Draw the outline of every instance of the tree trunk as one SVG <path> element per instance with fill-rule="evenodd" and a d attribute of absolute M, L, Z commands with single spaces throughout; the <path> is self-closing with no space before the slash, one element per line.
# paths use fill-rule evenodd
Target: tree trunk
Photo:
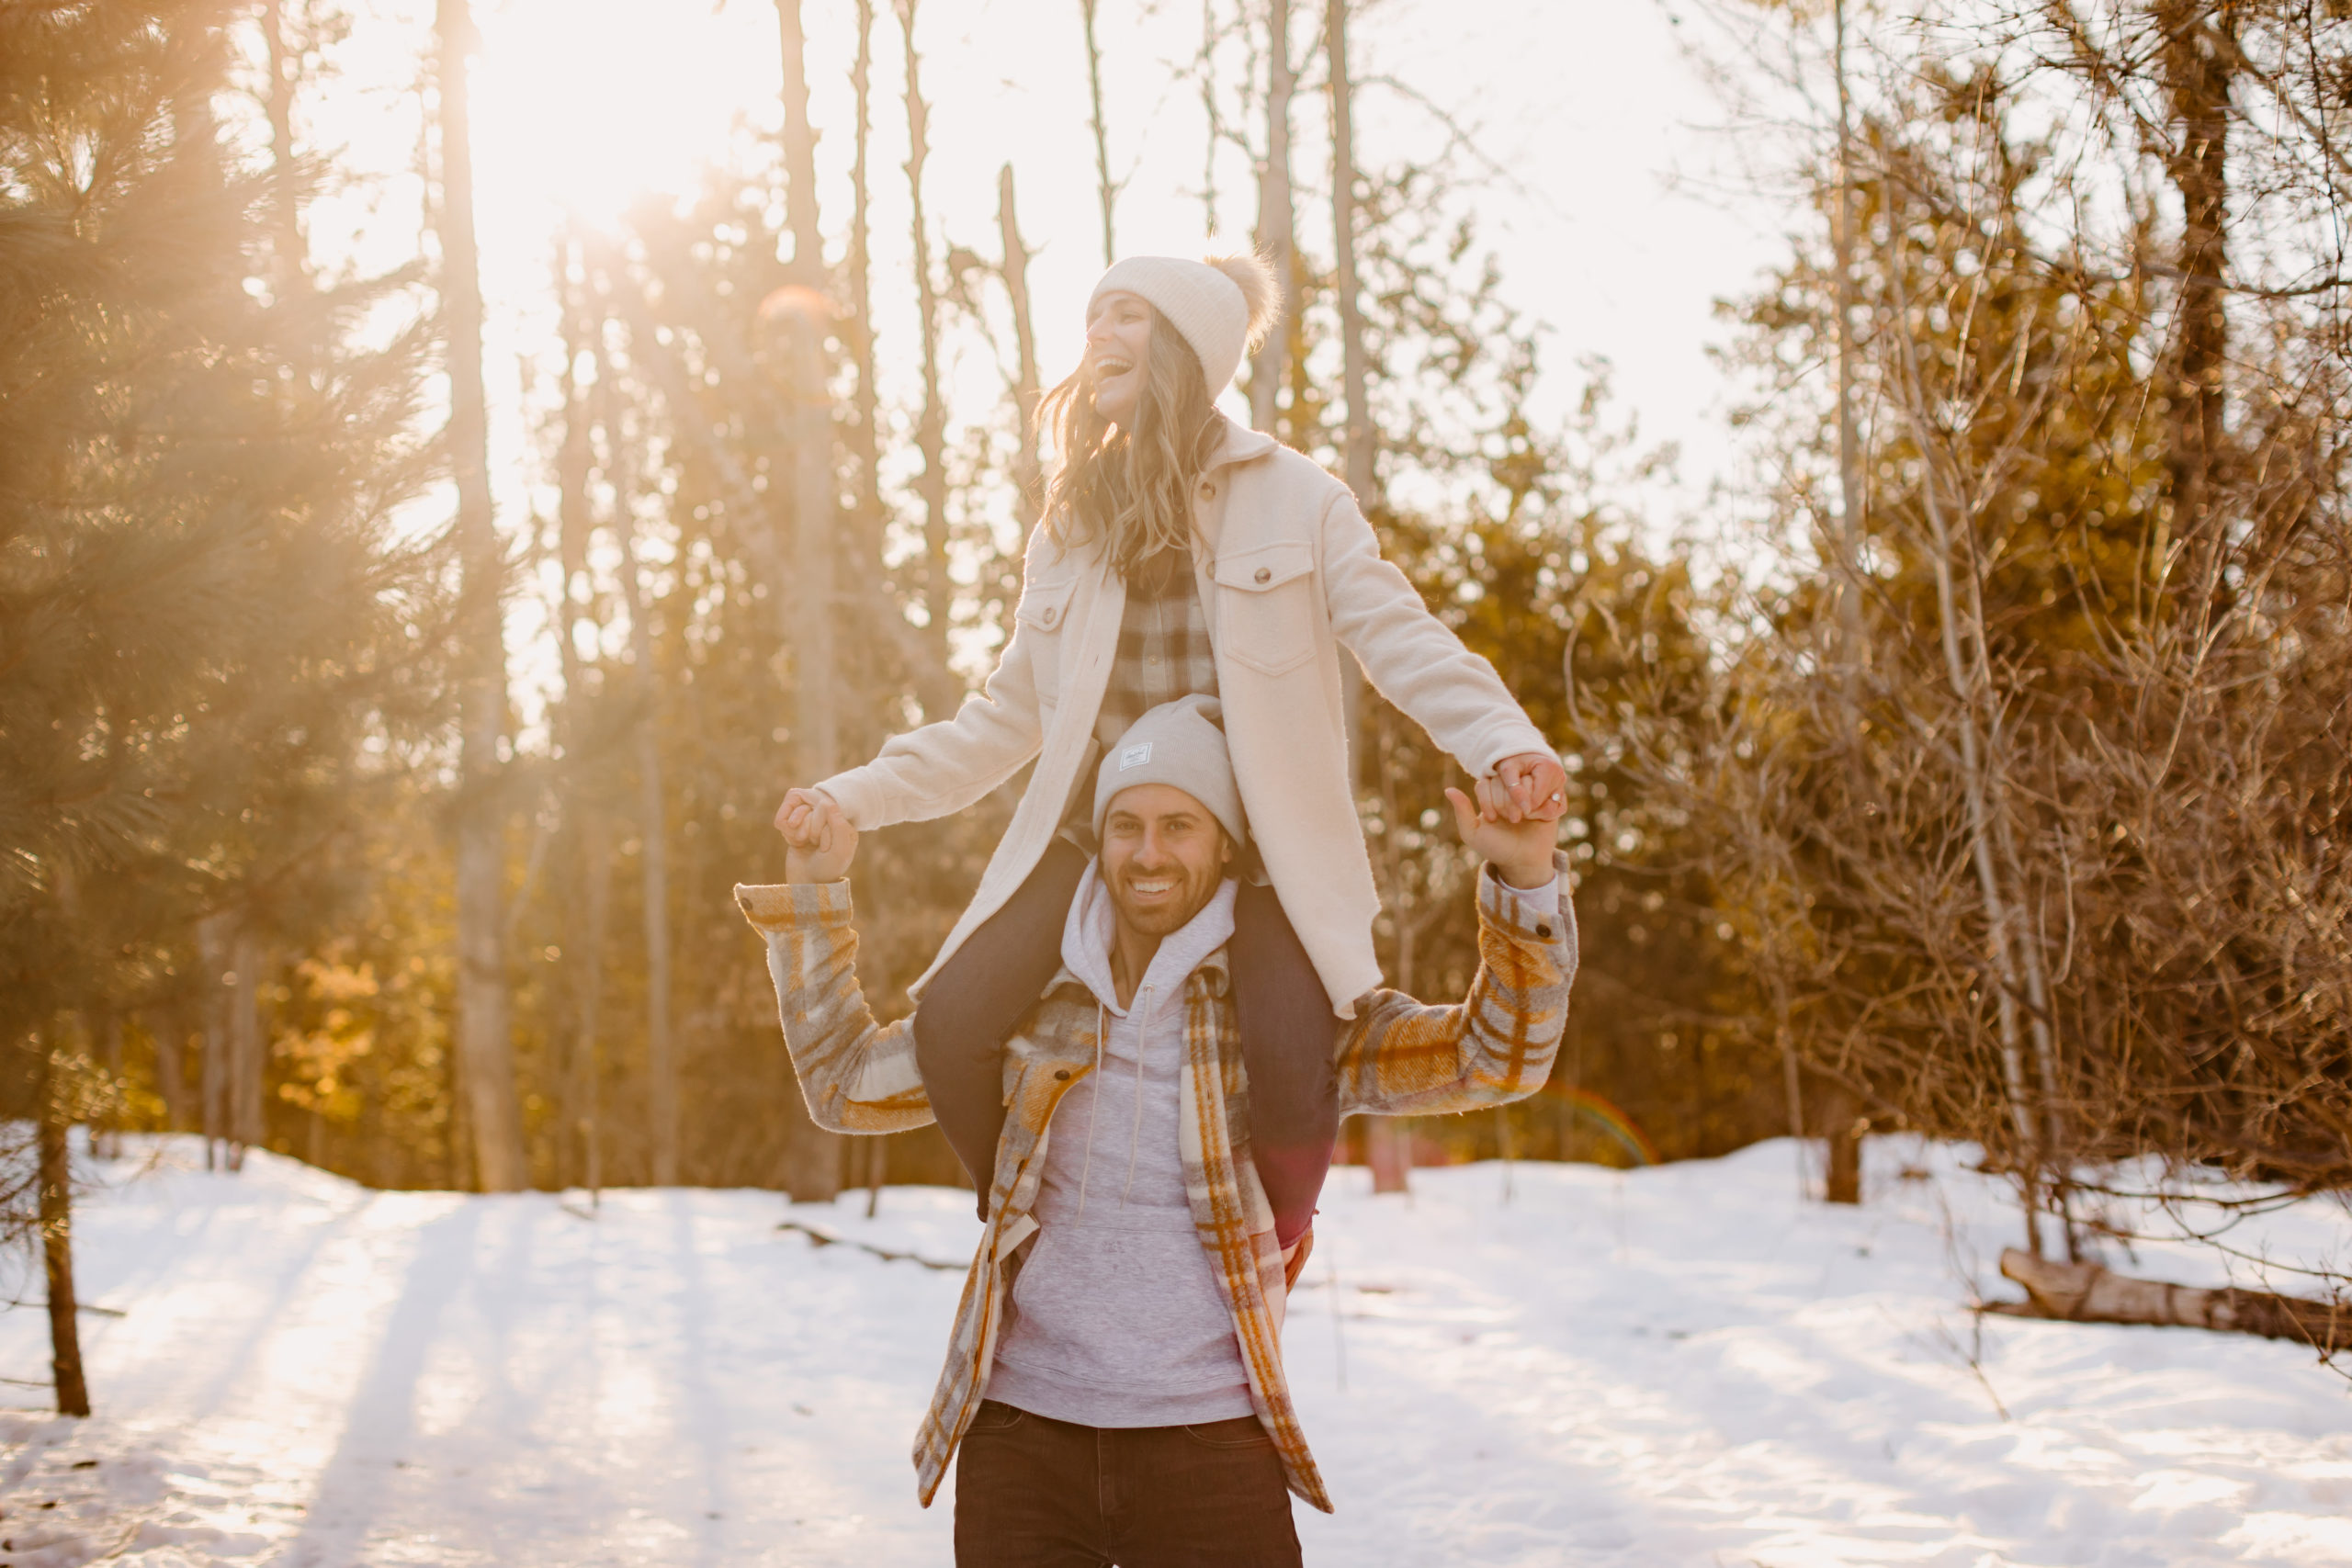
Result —
<path fill-rule="evenodd" d="M 1901 254 L 1890 254 L 1888 276 L 1897 315 L 1894 335 L 1901 374 L 1901 394 L 1893 400 L 1928 461 L 1919 491 L 1929 528 L 1928 553 L 1936 587 L 1939 638 L 1947 682 L 1959 711 L 1958 752 L 1969 851 L 1984 921 L 1987 966 L 1993 977 L 1998 1046 L 2007 1108 L 2017 1139 L 2023 1216 L 2030 1249 L 2042 1253 L 2041 1222 L 2046 1148 L 2025 1075 L 2015 902 L 2003 882 L 1993 817 L 2000 806 L 1997 782 L 1987 776 L 1998 765 L 1983 728 L 1986 694 L 1976 684 L 1985 662 L 1966 657 L 1963 643 L 1982 651 L 1984 626 L 1974 613 L 1963 628 L 1961 597 L 1955 589 L 1955 541 L 1940 494 L 1937 445 L 1908 329 L 1909 310 Z M 1981 602 L 1972 597 L 1967 609 L 1981 613 Z"/>
<path fill-rule="evenodd" d="M 1794 1149 L 1801 1202 L 1812 1197 L 1803 1101 L 1802 1076 L 1784 981 L 1777 973 L 1772 981 L 1775 1007 L 1775 1043 L 1781 1068 L 1783 1100 L 1789 1132 Z"/>
<path fill-rule="evenodd" d="M 43 1255 L 55 1395 L 60 1414 L 87 1417 L 91 1410 L 78 1337 L 77 1303 L 73 1268 L 71 1181 L 68 1134 L 70 1114 L 53 1042 L 44 1039 L 38 1130 L 38 1208 Z"/>
<path fill-rule="evenodd" d="M 266 53 L 267 86 L 265 107 L 271 133 L 271 197 L 269 220 L 273 254 L 272 288 L 281 299 L 292 293 L 307 276 L 307 251 L 300 226 L 299 174 L 291 122 L 295 87 L 298 77 L 297 53 L 287 35 L 284 0 L 265 0 L 261 17 Z"/>
<path fill-rule="evenodd" d="M 667 1187 L 678 1184 L 679 1091 L 673 1031 L 665 795 L 657 719 L 660 698 L 650 620 L 636 547 L 636 530 L 627 490 L 619 491 L 614 526 L 622 551 L 621 580 L 630 629 L 639 707 L 633 733 L 639 775 L 643 926 L 647 967 L 648 1111 L 653 1185 Z"/>
<path fill-rule="evenodd" d="M 112 1159 L 119 1156 L 121 1145 L 121 1113 L 125 1083 L 125 1025 L 121 1013 L 109 1011 L 98 1025 L 99 1066 L 104 1077 L 105 1092 L 102 1113 L 93 1118 L 91 1132 L 93 1157 Z"/>
<path fill-rule="evenodd" d="M 461 651 L 461 763 L 456 818 L 457 1010 L 456 1055 L 470 1124 L 477 1179 L 484 1191 L 517 1190 L 528 1178 L 514 1066 L 505 945 L 505 826 L 500 748 L 504 739 L 507 703 L 502 609 L 503 569 L 488 479 L 488 428 L 481 361 L 482 313 L 472 199 L 467 74 L 473 33 L 468 0 L 438 0 L 441 288 L 450 385 L 449 453 L 458 493 L 457 536 L 463 576 L 457 631 Z"/>
<path fill-rule="evenodd" d="M 1397 835 L 1385 832 L 1374 841 L 1375 869 L 1395 931 L 1394 981 L 1396 989 L 1409 996 L 1417 978 L 1417 942 L 1419 925 L 1410 916 L 1411 898 L 1398 863 Z M 1406 1192 L 1409 1185 L 1409 1134 L 1403 1123 L 1390 1117 L 1368 1118 L 1365 1129 L 1366 1159 L 1374 1174 L 1374 1193 Z M 1400 818 L 1392 729 L 1393 711 L 1384 704 L 1371 724 L 1378 749 L 1378 788 L 1385 821 L 1394 823 Z"/>
<path fill-rule="evenodd" d="M 1852 143 L 1850 98 L 1846 60 L 1846 0 L 1836 0 L 1833 11 L 1835 69 L 1838 120 L 1838 190 L 1834 229 L 1838 434 L 1839 508 L 1835 541 L 1839 576 L 1838 608 L 1841 672 L 1849 682 L 1857 671 L 1861 651 L 1861 595 L 1860 570 L 1863 494 L 1860 446 L 1854 407 L 1855 346 L 1852 318 L 1856 301 L 1852 236 L 1856 219 L 1851 164 Z"/>
<path fill-rule="evenodd" d="M 1352 81 L 1349 62 L 1347 30 L 1351 0 L 1328 0 L 1325 28 L 1331 123 L 1335 251 L 1335 289 L 1341 331 L 1343 392 L 1345 403 L 1344 478 L 1368 519 L 1379 511 L 1376 485 L 1376 430 L 1368 401 L 1369 364 L 1356 264 L 1355 169 L 1352 139 Z M 1351 656 L 1340 660 L 1345 734 L 1351 761 L 1361 757 L 1364 679 L 1361 665 Z"/>
<path fill-rule="evenodd" d="M 1294 248 L 1295 220 L 1291 177 L 1291 102 L 1295 83 L 1289 39 L 1291 0 L 1269 0 L 1268 41 L 1267 150 L 1260 177 L 1257 241 L 1278 279 L 1285 321 L 1295 308 Z M 1279 389 L 1283 378 L 1289 338 L 1285 329 L 1270 332 L 1252 362 L 1250 389 L 1252 427 L 1269 434 L 1274 430 Z"/>
<path fill-rule="evenodd" d="M 905 169 L 910 182 L 913 252 L 922 338 L 921 354 L 924 398 L 918 423 L 917 444 L 924 464 L 919 485 L 925 510 L 926 566 L 924 597 L 929 634 L 941 666 L 947 664 L 953 595 L 948 569 L 947 500 L 944 456 L 944 413 L 939 358 L 938 303 L 923 198 L 923 173 L 928 155 L 928 108 L 921 94 L 915 31 L 919 0 L 896 0 L 904 40 L 907 115 L 910 153 Z"/>
<path fill-rule="evenodd" d="M 786 1135 L 779 1185 L 792 1202 L 829 1202 L 841 1193 L 843 1179 L 842 1169 L 845 1138 L 816 1127 L 796 1087 L 788 1088 L 783 1097 L 786 1113 Z"/>
<path fill-rule="evenodd" d="M 776 0 L 782 24 L 787 210 L 796 253 L 787 275 L 797 288 L 777 323 L 784 331 L 785 391 L 794 509 L 796 745 L 800 775 L 812 782 L 831 776 L 840 767 L 838 730 L 839 683 L 834 629 L 835 540 L 839 523 L 824 345 L 831 310 L 827 303 L 814 165 L 815 131 L 809 122 L 799 0 Z"/>
<path fill-rule="evenodd" d="M 1335 253 L 1335 290 L 1341 332 L 1343 392 L 1346 407 L 1343 477 L 1368 515 L 1374 506 L 1376 433 L 1368 400 L 1369 363 L 1356 263 L 1355 167 L 1352 141 L 1352 84 L 1348 57 L 1347 28 L 1351 0 L 1327 0 L 1326 35 L 1332 138 Z"/>
<path fill-rule="evenodd" d="M 801 0 L 776 0 L 781 50 L 781 95 L 784 112 L 787 225 L 794 238 L 794 254 L 788 272 L 791 280 L 805 287 L 822 290 L 825 276 L 820 235 L 814 161 L 815 132 L 810 122 Z"/>
<path fill-rule="evenodd" d="M 1106 269 L 1116 261 L 1114 221 L 1117 187 L 1111 176 L 1107 145 L 1107 128 L 1102 84 L 1102 57 L 1096 29 L 1098 0 L 1080 0 L 1085 49 L 1087 57 L 1091 107 L 1091 127 L 1094 144 L 1102 227 L 1103 263 Z"/>
<path fill-rule="evenodd" d="M 1409 1130 L 1402 1120 L 1391 1117 L 1372 1117 L 1365 1129 L 1366 1159 L 1373 1175 L 1374 1194 L 1404 1193 L 1409 1191 L 1410 1147 Z"/>
<path fill-rule="evenodd" d="M 1019 231 L 1015 202 L 1015 180 L 1012 164 L 1001 165 L 999 181 L 999 219 L 1003 257 L 1001 270 L 1012 310 L 1017 353 L 1017 379 L 1014 390 L 1021 435 L 1014 457 L 1014 479 L 1022 498 L 1023 525 L 1033 523 L 1042 511 L 1043 476 L 1035 421 L 1042 393 L 1026 276 L 1031 255 Z"/>
<path fill-rule="evenodd" d="M 189 1102 L 187 1066 L 188 1031 L 177 1007 L 141 1014 L 141 1023 L 152 1043 L 157 1093 L 164 1102 L 165 1130 L 184 1132 L 195 1128 L 198 1113 Z"/>
<path fill-rule="evenodd" d="M 594 1192 L 602 1188 L 600 1037 L 605 953 L 609 919 L 612 848 L 610 826 L 602 812 L 593 811 L 582 825 L 582 855 L 585 889 L 580 912 L 580 951 L 576 956 L 575 1029 L 569 1070 L 570 1089 L 567 1094 L 574 1142 L 574 1177 Z"/>
<path fill-rule="evenodd" d="M 878 397 L 871 295 L 871 190 L 869 174 L 873 6 L 872 0 L 857 0 L 858 43 L 852 74 L 856 113 L 854 135 L 852 224 L 847 260 L 851 313 L 850 347 L 855 368 L 854 426 L 852 439 L 859 482 L 856 569 L 881 578 L 884 516 L 879 477 Z"/>
<path fill-rule="evenodd" d="M 235 923 L 232 913 L 223 910 L 207 915 L 197 923 L 197 938 L 202 975 L 203 1054 L 200 1073 L 198 1129 L 205 1143 L 206 1169 L 215 1169 L 220 1156 L 220 1142 L 227 1136 L 230 1067 L 234 1053 Z"/>
<path fill-rule="evenodd" d="M 587 280 L 571 276 L 579 246 L 569 235 L 559 246 L 556 265 L 563 313 L 565 426 L 558 456 L 560 558 L 563 577 L 556 624 L 564 696 L 553 717 L 562 757 L 559 777 L 563 818 L 576 847 L 568 863 L 575 897 L 566 899 L 564 945 L 573 1024 L 563 1061 L 560 1122 L 564 1175 L 572 1182 L 597 1186 L 597 1060 L 611 866 L 610 831 L 604 813 L 593 799 L 594 764 L 587 755 L 586 661 L 578 651 L 582 627 L 602 629 L 591 612 L 590 549 L 594 525 L 588 491 L 594 457 L 592 405 L 578 383 L 578 366 L 594 349 L 580 291 Z M 609 420 L 610 375 L 600 366 L 596 401 Z"/>
<path fill-rule="evenodd" d="M 2166 171 L 2181 200 L 2183 226 L 2177 256 L 2179 292 L 2167 438 L 2171 543 L 2182 549 L 2182 579 L 2200 600 L 2219 586 L 2209 579 L 2221 553 L 2215 546 L 2212 494 L 2224 436 L 2228 330 L 2224 280 L 2228 187 L 2228 135 L 2234 51 L 2224 36 L 2237 26 L 2229 7 L 2215 7 L 2204 0 L 2157 0 L 2152 11 L 2162 43 L 2157 51 L 2158 71 L 2172 115 L 2174 139 L 2164 153 Z M 2156 555 L 2159 570 L 2166 552 L 2161 538 Z"/>
<path fill-rule="evenodd" d="M 233 962 L 237 983 L 231 993 L 232 1045 L 227 1076 L 228 1111 L 224 1131 L 230 1145 L 230 1169 L 241 1169 L 245 1149 L 265 1144 L 263 1088 L 266 1050 L 259 991 L 265 962 L 260 944 L 248 925 L 241 925 L 234 939 Z"/>
<path fill-rule="evenodd" d="M 1852 1093 L 1841 1085 L 1829 1085 L 1822 1100 L 1822 1121 L 1827 1150 L 1825 1201 L 1832 1204 L 1858 1205 L 1862 1201 L 1861 1153 L 1866 1123 L 1860 1115 Z"/>
<path fill-rule="evenodd" d="M 783 19 L 787 213 L 796 252 L 788 276 L 800 290 L 776 323 L 782 328 L 794 513 L 794 604 L 795 752 L 798 774 L 813 783 L 840 769 L 840 684 L 834 618 L 837 538 L 840 531 L 824 345 L 828 318 L 808 99 L 798 0 L 777 0 Z M 797 1093 L 783 1096 L 792 1194 L 831 1198 L 838 1190 L 841 1154 L 839 1137 L 814 1126 Z M 933 516 L 931 568 L 945 582 L 944 412 L 937 410 L 936 363 L 927 362 L 926 426 L 934 437 L 926 450 L 925 496 Z M 910 128 L 921 122 L 914 104 L 913 0 L 906 4 Z M 926 352 L 935 354 L 931 325 L 936 302 L 926 301 Z M 921 234 L 919 169 L 926 150 L 917 145 L 910 166 L 918 171 L 917 229 Z M 917 264 L 928 285 L 928 255 Z M 944 614 L 935 627 L 944 638 Z"/>
<path fill-rule="evenodd" d="M 1216 0 L 1203 0 L 1202 40 L 1199 60 L 1199 81 L 1205 133 L 1201 193 L 1204 209 L 1204 237 L 1213 239 L 1219 231 L 1218 190 L 1216 176 L 1218 156 L 1225 139 L 1218 99 L 1215 59 L 1220 33 L 1216 20 Z"/>
<path fill-rule="evenodd" d="M 2186 1287 L 2116 1274 L 2095 1263 L 2051 1261 L 2012 1247 L 2001 1256 L 2001 1273 L 2027 1288 L 2029 1302 L 1996 1303 L 1988 1309 L 2007 1315 L 2157 1326 L 2184 1326 L 2299 1341 L 2327 1354 L 2352 1349 L 2352 1306 L 2233 1288 L 2214 1290 Z"/>
<path fill-rule="evenodd" d="M 841 767 L 838 716 L 841 679 L 835 655 L 834 599 L 837 506 L 831 457 L 830 409 L 823 353 L 824 320 L 818 296 L 807 294 L 802 308 L 785 311 L 786 371 L 794 487 L 797 637 L 793 647 L 796 704 L 796 748 L 800 776 L 813 782 L 830 777 Z"/>

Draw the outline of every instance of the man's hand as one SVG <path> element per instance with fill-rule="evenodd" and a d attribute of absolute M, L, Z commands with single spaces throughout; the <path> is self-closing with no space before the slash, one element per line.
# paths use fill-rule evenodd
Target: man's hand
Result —
<path fill-rule="evenodd" d="M 1555 757 L 1546 753 L 1523 753 L 1502 760 L 1493 778 L 1477 780 L 1476 787 L 1480 817 L 1488 822 L 1502 821 L 1515 824 L 1531 818 L 1546 822 L 1556 821 L 1564 813 L 1566 773 Z"/>
<path fill-rule="evenodd" d="M 1551 881 L 1555 874 L 1554 856 L 1556 830 L 1554 822 L 1532 818 L 1514 822 L 1489 820 L 1475 809 L 1469 796 L 1450 786 L 1444 791 L 1453 808 L 1462 840 L 1497 868 L 1506 884 L 1523 890 L 1535 890 Z"/>
<path fill-rule="evenodd" d="M 787 842 L 786 879 L 790 884 L 840 881 L 846 874 L 854 855 L 859 834 L 842 811 L 828 797 L 811 792 L 795 791 L 794 795 L 807 797 L 802 809 L 795 814 L 790 797 L 777 818 Z M 792 826 L 786 823 L 789 813 Z"/>

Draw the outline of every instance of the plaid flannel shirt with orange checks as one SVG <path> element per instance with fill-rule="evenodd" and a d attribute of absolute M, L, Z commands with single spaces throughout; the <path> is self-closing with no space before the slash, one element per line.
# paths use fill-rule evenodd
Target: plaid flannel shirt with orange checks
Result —
<path fill-rule="evenodd" d="M 1555 910 L 1510 897 L 1487 868 L 1478 877 L 1480 967 L 1462 1003 L 1431 1007 L 1387 988 L 1369 993 L 1338 1032 L 1336 1062 L 1342 1113 L 1437 1114 L 1502 1104 L 1535 1091 L 1549 1075 L 1564 1029 L 1577 947 L 1565 857 L 1555 857 L 1562 892 Z M 1286 1303 L 1283 1258 L 1250 1152 L 1247 1088 L 1222 948 L 1185 981 L 1187 1063 L 1180 1072 L 1180 1146 L 1196 1231 L 1231 1316 L 1257 1415 L 1278 1447 L 1292 1491 L 1326 1513 L 1332 1506 L 1308 1450 L 1283 1376 L 1279 1338 Z M 1009 1040 L 1005 1059 L 1006 1113 L 988 1222 L 966 1281 L 943 1373 L 914 1447 L 921 1503 L 929 1506 L 984 1394 L 1012 1290 L 1031 1236 L 1055 1106 L 1094 1066 L 1099 1010 L 1083 986 L 1063 970 Z M 843 1134 L 884 1134 L 919 1127 L 933 1120 L 916 1065 L 910 1021 L 877 1024 L 856 981 L 849 885 L 842 882 L 737 887 L 737 901 L 765 942 L 786 1043 L 816 1124 Z"/>

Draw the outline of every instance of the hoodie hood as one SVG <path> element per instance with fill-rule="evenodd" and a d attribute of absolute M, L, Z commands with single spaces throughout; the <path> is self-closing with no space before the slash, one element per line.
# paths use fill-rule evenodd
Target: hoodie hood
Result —
<path fill-rule="evenodd" d="M 1096 861 L 1090 861 L 1069 908 L 1060 946 L 1063 969 L 1113 1015 L 1125 1019 L 1127 1010 L 1118 1003 L 1111 960 L 1115 931 L 1116 912 Z M 1189 922 L 1163 939 L 1138 986 L 1137 996 L 1147 985 L 1162 999 L 1180 996 L 1183 980 L 1224 948 L 1233 934 L 1237 884 L 1229 875 Z"/>

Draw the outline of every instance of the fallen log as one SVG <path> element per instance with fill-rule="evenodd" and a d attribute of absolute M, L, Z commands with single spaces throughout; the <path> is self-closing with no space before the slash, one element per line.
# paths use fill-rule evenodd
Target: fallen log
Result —
<path fill-rule="evenodd" d="M 962 1271 L 967 1265 L 929 1258 L 910 1251 L 895 1250 L 838 1235 L 815 1225 L 788 1219 L 778 1224 L 775 1229 L 803 1234 L 816 1248 L 842 1244 L 888 1261 L 912 1261 L 926 1269 L 940 1271 Z"/>
<path fill-rule="evenodd" d="M 2352 1349 L 2352 1303 L 2334 1303 L 2237 1288 L 2202 1289 L 2120 1275 L 2098 1264 L 2056 1262 L 2012 1247 L 2002 1252 L 2001 1273 L 2027 1289 L 2028 1302 L 1990 1303 L 1985 1310 L 2001 1314 L 2069 1321 L 2200 1328 L 2298 1341 L 2326 1354 Z"/>

